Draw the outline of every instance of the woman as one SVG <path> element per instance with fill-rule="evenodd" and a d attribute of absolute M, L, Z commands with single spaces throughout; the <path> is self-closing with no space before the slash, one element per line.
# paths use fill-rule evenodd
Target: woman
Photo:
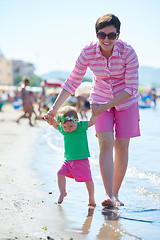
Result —
<path fill-rule="evenodd" d="M 19 117 L 16 122 L 19 123 L 22 118 L 24 118 L 27 114 L 29 121 L 29 125 L 32 126 L 33 126 L 31 119 L 32 115 L 32 113 L 36 113 L 35 112 L 33 108 L 33 105 L 32 105 L 30 93 L 26 88 L 29 84 L 29 79 L 25 77 L 23 81 L 21 93 L 21 97 L 22 101 L 24 114 Z"/>
<path fill-rule="evenodd" d="M 85 46 L 77 60 L 74 69 L 69 77 L 63 85 L 63 90 L 62 90 L 53 106 L 45 117 L 50 121 L 60 107 L 69 96 L 74 93 L 77 87 L 79 86 L 88 67 L 92 70 L 94 75 L 93 84 L 90 97 L 91 107 L 94 114 L 99 114 L 95 126 L 96 132 L 99 142 L 99 147 L 100 151 L 99 156 L 99 164 L 103 182 L 106 193 L 106 199 L 102 202 L 102 206 L 123 206 L 124 204 L 119 200 L 118 195 L 120 187 L 126 172 L 128 161 L 128 150 L 130 138 L 140 136 L 139 125 L 139 119 L 138 102 L 140 98 L 138 91 L 138 68 L 139 66 L 137 56 L 133 48 L 122 41 L 118 40 L 120 33 L 120 26 L 121 24 L 118 18 L 112 14 L 107 14 L 98 18 L 95 26 L 98 42 Z M 113 146 L 115 150 L 115 158 L 113 164 Z"/>

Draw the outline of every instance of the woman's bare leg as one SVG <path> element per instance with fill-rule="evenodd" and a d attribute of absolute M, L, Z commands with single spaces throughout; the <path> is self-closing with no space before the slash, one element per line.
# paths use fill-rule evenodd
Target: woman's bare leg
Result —
<path fill-rule="evenodd" d="M 17 119 L 16 122 L 19 123 L 21 119 L 25 117 L 26 115 L 26 113 L 25 113 Z"/>
<path fill-rule="evenodd" d="M 88 192 L 89 196 L 89 206 L 95 207 L 96 205 L 94 195 L 94 185 L 93 181 L 89 181 L 91 182 L 85 182 Z"/>
<path fill-rule="evenodd" d="M 97 134 L 99 141 L 100 152 L 99 155 L 99 160 L 100 170 L 103 182 L 107 197 L 107 199 L 102 202 L 102 205 L 105 206 L 113 206 L 114 199 L 113 192 L 113 176 L 114 172 L 113 159 L 113 152 L 114 140 L 114 136 L 112 132 L 102 132 Z"/>
<path fill-rule="evenodd" d="M 67 195 L 66 190 L 66 179 L 64 175 L 59 175 L 58 173 L 58 183 L 60 194 L 59 199 L 58 197 L 58 202 L 59 204 L 63 202 L 64 197 Z"/>
<path fill-rule="evenodd" d="M 113 186 L 114 191 L 114 195 L 115 205 L 118 206 L 123 206 L 124 204 L 120 201 L 118 197 L 118 193 L 125 175 L 127 169 L 128 161 L 128 153 L 129 143 L 130 139 L 128 138 L 116 138 L 115 141 L 115 151 L 114 168 L 114 188 Z"/>
<path fill-rule="evenodd" d="M 31 119 L 32 115 L 32 112 L 30 112 L 28 113 L 29 125 L 32 126 L 33 126 Z"/>

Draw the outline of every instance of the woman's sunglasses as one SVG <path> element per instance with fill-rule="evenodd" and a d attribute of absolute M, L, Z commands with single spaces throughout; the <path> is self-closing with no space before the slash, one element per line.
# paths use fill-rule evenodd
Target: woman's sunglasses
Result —
<path fill-rule="evenodd" d="M 118 33 L 113 32 L 106 34 L 103 32 L 99 31 L 98 33 L 97 31 L 97 38 L 100 39 L 105 39 L 107 35 L 108 39 L 113 40 L 115 40 L 118 34 Z"/>

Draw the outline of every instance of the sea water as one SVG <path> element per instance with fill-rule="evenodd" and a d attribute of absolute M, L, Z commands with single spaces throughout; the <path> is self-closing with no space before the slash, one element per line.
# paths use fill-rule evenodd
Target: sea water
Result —
<path fill-rule="evenodd" d="M 91 155 L 90 160 L 92 174 L 95 187 L 95 195 L 97 206 L 92 212 L 88 212 L 87 203 L 88 205 L 88 196 L 84 183 L 77 183 L 72 179 L 67 178 L 67 196 L 64 201 L 61 208 L 60 214 L 70 222 L 66 227 L 65 231 L 76 232 L 84 235 L 84 239 L 94 240 L 95 239 L 147 239 L 158 240 L 160 235 L 160 123 L 160 103 L 154 108 L 140 109 L 140 121 L 141 137 L 131 139 L 129 151 L 129 164 L 120 192 L 120 200 L 125 203 L 125 206 L 113 211 L 107 211 L 102 209 L 101 202 L 105 198 L 105 194 L 99 168 L 98 159 L 99 150 L 98 145 L 98 141 L 95 135 L 94 127 L 88 128 L 88 138 L 90 151 Z M 38 141 L 36 146 L 37 150 L 37 155 L 34 163 L 34 167 L 40 175 L 45 189 L 52 195 L 49 198 L 49 204 L 56 202 L 59 194 L 57 183 L 57 172 L 63 161 L 63 137 L 59 132 L 46 123 L 46 127 L 42 129 L 41 136 Z M 92 215 L 92 219 L 86 218 L 87 214 Z"/>

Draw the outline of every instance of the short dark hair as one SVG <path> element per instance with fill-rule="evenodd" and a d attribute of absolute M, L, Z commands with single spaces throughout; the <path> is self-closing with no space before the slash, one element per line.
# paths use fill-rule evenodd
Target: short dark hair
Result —
<path fill-rule="evenodd" d="M 117 33 L 121 32 L 120 31 L 120 27 L 121 23 L 119 19 L 115 15 L 111 14 L 106 14 L 98 18 L 95 25 L 96 33 L 100 30 L 107 26 L 109 26 L 113 25 L 116 29 Z"/>
<path fill-rule="evenodd" d="M 23 82 L 29 84 L 30 81 L 29 80 L 25 75 L 23 78 Z"/>

